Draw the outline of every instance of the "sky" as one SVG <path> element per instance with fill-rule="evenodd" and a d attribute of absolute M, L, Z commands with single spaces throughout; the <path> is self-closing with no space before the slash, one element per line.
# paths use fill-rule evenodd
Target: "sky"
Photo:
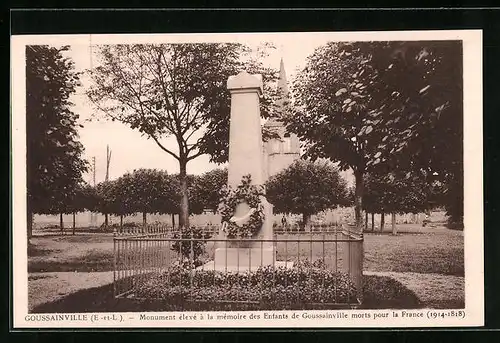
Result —
<path fill-rule="evenodd" d="M 179 169 L 177 161 L 165 152 L 151 140 L 121 123 L 108 121 L 104 119 L 97 120 L 92 115 L 93 107 L 83 92 L 89 87 L 90 81 L 85 75 L 81 78 L 82 85 L 71 99 L 74 104 L 74 111 L 80 115 L 80 119 L 84 127 L 79 130 L 80 140 L 85 148 L 84 158 L 91 162 L 94 157 L 96 162 L 96 183 L 103 181 L 105 177 L 106 167 L 106 146 L 109 145 L 111 151 L 110 174 L 110 179 L 115 179 L 127 172 L 140 168 L 152 168 L 163 169 L 170 173 L 177 173 Z M 225 41 L 241 41 L 253 48 L 263 42 L 271 42 L 275 45 L 276 49 L 270 51 L 270 56 L 264 60 L 264 64 L 279 70 L 280 59 L 283 58 L 289 84 L 297 71 L 305 66 L 307 57 L 312 53 L 316 47 L 326 44 L 328 40 L 323 37 L 319 39 L 313 39 L 309 35 L 308 39 L 290 39 L 290 36 L 284 35 L 259 36 L 253 35 L 240 35 L 236 37 L 226 36 L 221 39 Z M 96 47 L 100 42 L 98 35 L 80 35 L 73 41 L 65 39 L 64 44 L 70 45 L 70 50 L 66 55 L 74 59 L 76 71 L 84 71 L 97 65 Z M 187 163 L 188 173 L 199 174 L 218 167 L 218 165 L 210 163 L 208 155 L 203 155 Z M 176 143 L 172 138 L 161 141 L 168 147 L 172 147 L 175 151 Z M 85 181 L 92 182 L 92 172 L 85 174 Z"/>

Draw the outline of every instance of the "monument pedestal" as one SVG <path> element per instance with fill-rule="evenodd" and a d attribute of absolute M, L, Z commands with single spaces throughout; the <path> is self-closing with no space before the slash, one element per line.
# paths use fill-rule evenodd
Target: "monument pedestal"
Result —
<path fill-rule="evenodd" d="M 205 270 L 213 270 L 223 272 L 225 271 L 242 273 L 250 271 L 252 272 L 257 271 L 260 267 L 273 266 L 276 268 L 284 267 L 289 268 L 293 268 L 293 262 L 279 261 L 276 260 L 276 250 L 274 246 L 268 246 L 258 247 L 235 247 L 219 248 L 215 250 L 214 260 L 208 262 L 202 266 L 198 267 L 198 269 Z"/>
<path fill-rule="evenodd" d="M 276 251 L 274 246 L 268 246 L 258 247 L 228 247 L 219 248 L 215 250 L 214 262 L 217 270 L 218 269 L 226 270 L 226 267 L 231 270 L 257 270 L 260 266 L 273 265 L 276 261 Z"/>
<path fill-rule="evenodd" d="M 272 223 L 270 219 L 272 214 L 272 205 L 266 201 L 265 196 L 260 199 L 264 209 L 264 221 L 262 226 L 254 240 L 236 239 L 227 239 L 222 231 L 220 237 L 228 240 L 219 243 L 214 255 L 214 260 L 210 262 L 212 267 L 216 270 L 245 271 L 255 271 L 260 267 L 276 265 L 275 266 L 284 264 L 280 263 L 276 260 L 276 250 L 275 243 L 271 241 L 273 239 L 272 228 Z"/>

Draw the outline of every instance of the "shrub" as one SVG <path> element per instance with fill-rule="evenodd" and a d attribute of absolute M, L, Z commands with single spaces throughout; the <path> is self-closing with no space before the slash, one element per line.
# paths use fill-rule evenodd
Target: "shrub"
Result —
<path fill-rule="evenodd" d="M 313 303 L 353 303 L 357 298 L 356 289 L 348 275 L 325 269 L 321 262 L 312 263 L 304 262 L 292 268 L 265 266 L 251 272 L 223 272 L 211 270 L 202 270 L 188 269 L 181 265 L 173 266 L 166 272 L 155 274 L 151 274 L 136 283 L 136 295 L 141 298 L 153 298 L 165 300 L 169 303 L 183 304 L 189 301 L 201 301 L 216 302 L 225 301 L 254 302 L 259 303 L 261 309 L 281 309 L 304 308 Z"/>
<path fill-rule="evenodd" d="M 173 238 L 178 239 L 186 239 L 182 241 L 175 241 L 172 246 L 172 250 L 182 255 L 184 264 L 189 263 L 193 263 L 194 267 L 197 267 L 201 265 L 200 256 L 203 254 L 206 243 L 203 239 L 208 239 L 212 236 L 210 232 L 204 232 L 203 228 L 197 227 L 192 227 L 189 229 L 184 229 L 173 234 Z"/>

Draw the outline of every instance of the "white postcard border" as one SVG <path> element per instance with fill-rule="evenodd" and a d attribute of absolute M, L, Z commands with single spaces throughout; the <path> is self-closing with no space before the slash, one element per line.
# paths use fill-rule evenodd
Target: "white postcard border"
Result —
<path fill-rule="evenodd" d="M 167 312 L 176 315 L 177 320 L 149 321 L 140 319 L 141 313 L 115 313 L 117 320 L 105 321 L 98 319 L 110 314 L 99 313 L 77 314 L 72 319 L 54 320 L 32 319 L 38 316 L 51 316 L 47 314 L 28 314 L 26 201 L 25 86 L 25 46 L 31 44 L 51 44 L 62 45 L 89 44 L 89 35 L 20 35 L 11 37 L 12 158 L 12 170 L 13 266 L 13 328 L 47 328 L 148 327 L 152 328 L 217 327 L 411 327 L 484 326 L 483 195 L 482 106 L 482 30 L 437 30 L 430 31 L 323 32 L 203 34 L 91 35 L 92 44 L 117 43 L 200 42 L 233 41 L 245 43 L 267 41 L 278 35 L 294 41 L 305 39 L 310 35 L 327 35 L 332 41 L 431 40 L 462 40 L 464 57 L 463 79 L 464 87 L 464 197 L 465 309 L 465 319 L 457 316 L 444 317 L 444 313 L 457 312 L 461 310 L 350 310 L 328 311 L 271 311 L 229 312 Z M 301 317 L 303 312 L 312 317 L 316 313 L 347 313 L 349 317 L 342 319 L 322 318 L 309 319 Z M 209 314 L 215 318 L 222 313 L 231 314 L 247 314 L 247 320 L 209 320 Z M 279 319 L 263 319 L 264 313 L 278 315 L 286 312 L 291 317 L 293 313 L 298 313 L 299 318 Z M 204 316 L 204 320 L 178 320 L 180 314 Z M 422 314 L 423 318 L 392 316 L 392 312 Z M 349 313 L 371 314 L 371 319 L 354 319 Z M 388 313 L 388 318 L 373 319 L 375 313 Z M 261 319 L 248 319 L 251 313 L 260 315 Z M 147 312 L 142 314 L 150 316 L 167 314 Z M 88 320 L 78 320 L 84 315 Z"/>

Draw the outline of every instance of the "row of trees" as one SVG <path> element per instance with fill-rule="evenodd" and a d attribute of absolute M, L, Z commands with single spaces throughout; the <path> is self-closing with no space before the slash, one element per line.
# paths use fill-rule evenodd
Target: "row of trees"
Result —
<path fill-rule="evenodd" d="M 122 225 L 123 217 L 142 212 L 144 225 L 147 221 L 147 214 L 172 214 L 172 226 L 176 225 L 173 216 L 180 213 L 180 182 L 178 174 L 169 175 L 166 171 L 151 169 L 138 169 L 115 180 L 102 182 L 95 189 L 88 185 L 79 185 L 74 196 L 66 205 L 62 213 L 73 213 L 87 210 L 120 216 Z M 352 206 L 354 196 L 345 179 L 340 176 L 338 168 L 328 161 L 315 161 L 297 160 L 290 166 L 268 180 L 266 184 L 267 199 L 273 204 L 275 213 L 290 213 L 302 215 L 304 228 L 310 226 L 311 216 L 325 210 L 343 206 Z M 363 202 L 365 213 L 397 214 L 410 213 L 419 213 L 431 209 L 439 204 L 439 189 L 412 175 L 400 175 L 392 173 L 381 177 L 366 176 Z M 206 209 L 217 212 L 221 199 L 221 191 L 227 183 L 227 169 L 215 169 L 198 176 L 188 175 L 188 191 L 190 204 L 190 214 L 200 214 Z M 105 225 L 109 225 L 106 216 Z"/>
<path fill-rule="evenodd" d="M 181 195 L 179 174 L 170 175 L 166 171 L 153 169 L 139 169 L 113 180 L 101 182 L 94 188 L 87 184 L 80 184 L 75 190 L 72 197 L 68 199 L 64 207 L 58 208 L 54 211 L 48 211 L 47 214 L 61 214 L 61 229 L 63 228 L 62 214 L 73 214 L 87 210 L 104 214 L 105 218 L 104 226 L 108 225 L 108 215 L 120 216 L 120 226 L 124 217 L 138 213 L 143 213 L 143 224 L 147 224 L 147 214 L 172 214 L 172 226 L 176 225 L 173 216 L 180 213 L 180 199 Z M 352 202 L 352 196 L 345 180 L 340 176 L 337 168 L 327 161 L 315 162 L 299 160 L 269 180 L 266 185 L 268 199 L 274 204 L 274 212 L 280 213 L 302 214 L 304 226 L 309 226 L 311 216 L 321 211 L 339 206 L 349 206 Z M 227 169 L 215 169 L 198 176 L 188 174 L 188 190 L 190 206 L 190 214 L 200 214 L 206 209 L 216 212 L 221 201 L 221 192 L 227 183 Z"/>
<path fill-rule="evenodd" d="M 115 215 L 120 217 L 120 222 L 122 226 L 124 217 L 138 213 L 142 213 L 143 219 L 143 224 L 147 224 L 147 214 L 172 214 L 172 225 L 175 225 L 174 215 L 180 213 L 180 182 L 178 174 L 169 175 L 166 171 L 153 169 L 137 169 L 116 179 L 99 183 L 95 188 L 87 184 L 81 184 L 75 189 L 74 194 L 65 204 L 64 208 L 45 212 L 45 214 L 61 214 L 61 229 L 63 228 L 62 219 L 62 214 L 73 214 L 87 210 L 104 214 L 105 218 L 104 226 L 108 226 L 108 215 Z M 215 169 L 199 176 L 188 175 L 188 184 L 189 198 L 191 203 L 190 214 L 201 214 L 205 209 L 216 210 L 219 204 L 220 192 L 227 182 L 227 171 L 223 169 Z"/>
<path fill-rule="evenodd" d="M 397 233 L 395 222 L 395 218 L 396 214 L 405 214 L 409 213 L 416 214 L 430 211 L 431 210 L 442 206 L 447 202 L 443 199 L 441 182 L 429 180 L 422 175 L 414 173 L 404 173 L 397 171 L 383 175 L 375 175 L 367 174 L 364 181 L 363 208 L 366 214 L 365 221 L 365 227 L 367 227 L 368 221 L 368 214 L 372 214 L 372 232 L 374 229 L 374 214 L 378 212 L 381 216 L 380 231 L 384 229 L 385 214 L 391 214 L 393 235 Z"/>
<path fill-rule="evenodd" d="M 309 227 L 311 216 L 324 210 L 331 209 L 341 206 L 352 206 L 354 199 L 354 191 L 339 174 L 339 170 L 330 162 L 326 160 L 315 161 L 299 160 L 292 165 L 270 179 L 266 185 L 267 197 L 274 206 L 274 212 L 299 214 L 303 216 L 303 223 L 305 227 Z M 411 213 L 415 214 L 429 211 L 445 203 L 441 185 L 438 181 L 430 182 L 421 175 L 414 173 L 391 172 L 383 175 L 366 174 L 364 180 L 363 209 L 366 215 L 380 213 L 382 218 L 387 214 L 392 214 L 392 225 L 393 233 L 396 234 L 395 215 Z M 383 229 L 383 219 L 382 219 L 381 230 Z"/>

